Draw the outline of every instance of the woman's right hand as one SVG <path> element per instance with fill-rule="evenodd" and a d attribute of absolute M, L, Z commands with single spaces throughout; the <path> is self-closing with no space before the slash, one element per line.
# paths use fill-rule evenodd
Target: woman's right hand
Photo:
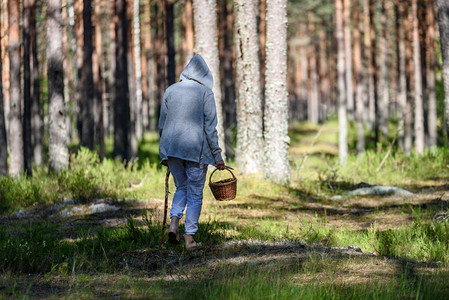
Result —
<path fill-rule="evenodd" d="M 216 162 L 216 168 L 220 170 L 224 170 L 225 168 L 225 164 L 223 160 Z"/>

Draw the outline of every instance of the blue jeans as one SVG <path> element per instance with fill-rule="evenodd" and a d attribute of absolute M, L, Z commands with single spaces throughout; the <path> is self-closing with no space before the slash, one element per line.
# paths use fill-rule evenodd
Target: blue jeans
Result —
<path fill-rule="evenodd" d="M 198 229 L 198 222 L 202 207 L 203 193 L 207 170 L 207 164 L 198 163 L 184 160 L 177 158 L 169 157 L 167 163 L 172 174 L 177 189 L 173 198 L 171 211 L 170 212 L 170 218 L 175 217 L 182 218 L 185 207 L 187 206 L 185 224 L 185 234 L 190 235 L 194 235 Z"/>

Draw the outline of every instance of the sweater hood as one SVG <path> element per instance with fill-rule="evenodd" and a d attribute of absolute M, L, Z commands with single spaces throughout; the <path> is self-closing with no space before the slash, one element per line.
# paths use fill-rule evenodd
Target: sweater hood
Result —
<path fill-rule="evenodd" d="M 186 67 L 185 67 L 180 76 L 180 81 L 187 80 L 193 80 L 211 89 L 212 89 L 213 85 L 213 78 L 209 68 L 203 58 L 199 54 L 195 54 L 190 61 Z"/>

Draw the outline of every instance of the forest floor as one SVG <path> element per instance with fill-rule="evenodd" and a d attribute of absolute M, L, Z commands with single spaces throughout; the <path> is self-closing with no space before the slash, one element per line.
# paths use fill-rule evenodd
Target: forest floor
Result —
<path fill-rule="evenodd" d="M 449 155 L 444 151 L 410 159 L 388 151 L 388 146 L 363 158 L 352 155 L 345 169 L 336 164 L 336 130 L 334 122 L 320 127 L 304 124 L 291 128 L 291 147 L 292 179 L 290 185 L 282 186 L 267 182 L 260 175 L 244 176 L 234 171 L 239 180 L 238 197 L 232 201 L 216 202 L 206 186 L 200 227 L 196 237 L 203 245 L 199 251 L 186 251 L 183 244 L 160 247 L 161 222 L 163 217 L 163 187 L 143 192 L 148 186 L 143 181 L 155 181 L 154 185 L 162 185 L 165 170 L 159 170 L 150 176 L 142 175 L 129 184 L 128 194 L 110 198 L 60 201 L 56 203 L 30 206 L 3 214 L 0 218 L 0 253 L 1 258 L 0 297 L 41 298 L 140 298 L 231 299 L 363 299 L 446 298 L 449 292 L 447 277 L 449 273 L 449 187 L 447 183 Z M 395 186 L 413 193 L 352 196 L 350 192 L 371 185 Z"/>

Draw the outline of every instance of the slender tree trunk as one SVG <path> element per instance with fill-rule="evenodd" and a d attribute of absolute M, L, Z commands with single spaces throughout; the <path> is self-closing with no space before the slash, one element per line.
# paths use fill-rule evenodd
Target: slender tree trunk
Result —
<path fill-rule="evenodd" d="M 116 54 L 115 87 L 114 112 L 114 156 L 124 160 L 128 160 L 132 157 L 129 152 L 130 118 L 129 96 L 128 77 L 128 64 L 127 60 L 128 46 L 128 29 L 126 0 L 115 0 L 115 9 L 118 19 L 116 25 Z"/>
<path fill-rule="evenodd" d="M 154 83 L 155 71 L 153 44 L 152 28 L 153 20 L 151 16 L 151 5 L 149 2 L 145 7 L 144 16 L 145 14 L 145 25 L 143 29 L 145 32 L 145 39 L 144 48 L 146 64 L 147 81 L 146 85 L 148 90 L 148 109 L 144 110 L 148 115 L 143 119 L 147 119 L 148 127 L 149 130 L 152 131 L 156 130 L 155 112 L 156 108 L 156 102 L 154 90 Z"/>
<path fill-rule="evenodd" d="M 378 94 L 379 96 L 378 101 L 380 101 L 377 107 L 377 114 L 379 126 L 379 129 L 384 136 L 388 136 L 388 119 L 389 93 L 388 80 L 387 57 L 387 23 L 386 0 L 381 1 L 380 27 L 381 25 L 380 32 L 379 59 L 379 66 L 380 72 L 378 82 Z"/>
<path fill-rule="evenodd" d="M 155 114 L 153 118 L 155 120 L 155 124 L 157 124 L 156 120 L 159 113 L 164 91 L 166 90 L 167 86 L 166 73 L 167 69 L 166 62 L 166 58 L 167 52 L 165 38 L 165 4 L 161 1 L 153 1 L 154 5 L 155 14 L 154 25 L 151 27 L 155 28 L 155 43 L 154 47 L 156 55 L 156 78 L 155 95 L 156 97 Z"/>
<path fill-rule="evenodd" d="M 262 171 L 261 161 L 263 154 L 263 133 L 262 124 L 263 120 L 262 111 L 259 56 L 259 41 L 257 37 L 256 6 L 255 0 L 237 0 L 234 5 L 236 20 L 236 29 L 239 35 L 238 44 L 236 44 L 236 68 L 237 76 L 240 80 L 238 90 L 237 104 L 239 113 L 237 116 L 237 138 L 236 161 L 243 173 L 257 173 Z"/>
<path fill-rule="evenodd" d="M 370 50 L 371 54 L 370 56 L 371 60 L 370 69 L 370 76 L 372 81 L 373 87 L 373 97 L 369 105 L 370 113 L 370 120 L 372 120 L 373 127 L 375 132 L 375 142 L 376 146 L 379 139 L 378 100 L 378 90 L 375 86 L 378 84 L 377 67 L 376 44 L 375 16 L 375 0 L 369 0 L 369 5 L 370 37 Z"/>
<path fill-rule="evenodd" d="M 407 83 L 406 72 L 405 39 L 405 33 L 403 24 L 405 19 L 403 5 L 401 5 L 400 0 L 396 0 L 395 4 L 396 14 L 396 26 L 397 54 L 397 67 L 398 83 L 397 87 L 398 115 L 398 139 L 400 148 L 404 149 L 405 127 L 405 112 L 407 101 Z"/>
<path fill-rule="evenodd" d="M 223 98 L 223 108 L 226 152 L 230 157 L 234 151 L 232 144 L 233 134 L 233 129 L 236 122 L 236 107 L 235 103 L 236 101 L 233 68 L 233 48 L 229 41 L 230 36 L 232 36 L 233 29 L 232 16 L 228 11 L 228 1 L 224 0 L 219 0 L 219 7 L 219 47 L 220 53 L 221 71 L 220 75 L 222 79 L 221 83 L 221 87 Z M 193 23 L 187 19 L 185 23 L 193 25 Z M 192 28 L 192 38 L 193 36 L 193 26 Z"/>
<path fill-rule="evenodd" d="M 129 44 L 127 48 L 127 55 L 128 63 L 127 61 L 128 71 L 129 98 L 130 120 L 129 143 L 129 153 L 131 158 L 137 157 L 138 147 L 136 133 L 136 123 L 137 115 L 142 112 L 137 111 L 137 72 L 135 55 L 134 46 L 134 23 L 133 19 L 134 13 L 134 6 L 133 4 L 135 0 L 127 0 L 127 21 L 129 25 L 127 28 L 129 37 L 128 42 Z"/>
<path fill-rule="evenodd" d="M 83 61 L 81 71 L 81 81 L 83 88 L 82 98 L 81 123 L 81 129 L 80 142 L 81 146 L 86 147 L 92 150 L 94 146 L 94 95 L 95 97 L 94 91 L 92 63 L 93 48 L 92 25 L 92 4 L 91 0 L 83 0 L 83 41 L 84 39 L 83 48 Z"/>
<path fill-rule="evenodd" d="M 166 32 L 167 54 L 167 80 L 169 86 L 175 83 L 175 54 L 174 31 L 174 0 L 165 0 L 165 7 L 166 15 L 165 20 Z"/>
<path fill-rule="evenodd" d="M 308 89 L 307 85 L 308 71 L 307 48 L 305 42 L 307 34 L 307 27 L 305 23 L 300 23 L 297 34 L 297 38 L 301 41 L 298 46 L 298 54 L 296 68 L 296 80 L 297 96 L 299 97 L 300 105 L 300 119 L 303 120 L 306 118 L 307 105 L 308 97 Z"/>
<path fill-rule="evenodd" d="M 343 20 L 343 7 L 342 0 L 336 0 L 335 4 L 336 14 L 336 29 L 338 52 L 337 51 L 338 58 L 337 62 L 338 78 L 338 108 L 339 130 L 339 148 L 340 164 L 343 165 L 346 163 L 348 153 L 347 132 L 346 105 L 346 98 L 345 73 L 345 57 L 344 59 L 345 51 L 344 35 Z"/>
<path fill-rule="evenodd" d="M 365 93 L 365 88 L 366 84 L 365 80 L 362 60 L 360 28 L 360 17 L 359 0 L 354 0 L 353 11 L 354 39 L 354 65 L 356 84 L 356 109 L 357 131 L 357 152 L 360 154 L 364 152 L 365 148 L 364 120 L 364 109 L 365 111 L 363 94 Z"/>
<path fill-rule="evenodd" d="M 327 45 L 328 43 L 326 35 L 326 26 L 322 23 L 320 27 L 319 36 L 319 77 L 318 81 L 320 86 L 320 99 L 319 116 L 319 120 L 322 121 L 326 119 L 327 115 L 328 106 L 330 101 L 330 90 L 331 84 L 330 86 L 329 69 L 327 59 Z"/>
<path fill-rule="evenodd" d="M 103 119 L 104 115 L 104 98 L 103 96 L 105 84 L 102 69 L 102 63 L 103 52 L 102 41 L 101 16 L 103 8 L 101 0 L 95 0 L 94 7 L 94 16 L 93 20 L 94 26 L 94 50 L 92 59 L 93 67 L 93 78 L 95 89 L 94 88 L 95 96 L 95 114 L 94 118 L 95 126 L 95 135 L 94 144 L 99 145 L 100 154 L 100 158 L 103 159 L 105 155 L 105 143 L 104 145 L 105 128 Z"/>
<path fill-rule="evenodd" d="M 8 167 L 7 163 L 8 153 L 7 141 L 5 116 L 4 111 L 3 83 L 2 69 L 3 65 L 2 63 L 3 61 L 3 50 L 0 46 L 0 176 L 4 176 L 8 175 Z M 2 3 L 0 3 L 0 16 L 2 16 Z M 4 24 L 0 21 L 0 27 Z M 0 30 L 2 32 L 3 27 Z"/>
<path fill-rule="evenodd" d="M 136 87 L 136 115 L 135 126 L 136 136 L 138 140 L 142 140 L 143 136 L 143 128 L 142 89 L 142 69 L 140 45 L 140 32 L 141 28 L 140 23 L 140 9 L 139 0 L 133 0 L 134 7 L 133 14 L 134 38 L 134 49 L 135 65 Z"/>
<path fill-rule="evenodd" d="M 438 16 L 438 21 L 440 36 L 441 48 L 443 60 L 443 70 L 444 88 L 445 94 L 444 98 L 445 108 L 444 119 L 446 126 L 446 130 L 445 134 L 447 139 L 449 135 L 449 117 L 449 2 L 445 0 L 437 0 Z"/>
<path fill-rule="evenodd" d="M 0 15 L 1 29 L 0 35 L 1 41 L 1 45 L 2 49 L 1 51 L 3 56 L 1 57 L 3 66 L 2 73 L 2 78 L 4 106 L 5 124 L 6 132 L 9 133 L 9 126 L 10 104 L 10 67 L 9 54 L 8 47 L 9 49 L 8 38 L 9 25 L 8 6 L 8 1 L 1 1 L 0 4 L 2 7 L 2 14 Z M 10 147 L 9 137 L 7 134 L 8 146 L 8 152 Z"/>
<path fill-rule="evenodd" d="M 77 75 L 75 83 L 75 100 L 76 106 L 75 111 L 77 111 L 77 127 L 79 139 L 81 139 L 82 133 L 83 112 L 84 110 L 83 106 L 85 101 L 83 100 L 84 94 L 84 90 L 82 78 L 83 60 L 84 56 L 83 53 L 84 49 L 83 28 L 83 0 L 74 0 L 75 21 L 75 25 L 74 29 L 75 31 L 76 51 L 75 56 Z"/>
<path fill-rule="evenodd" d="M 31 58 L 31 123 L 32 133 L 31 138 L 34 163 L 36 166 L 40 166 L 43 162 L 43 129 L 41 116 L 40 97 L 41 96 L 40 89 L 40 76 L 38 56 L 38 52 L 36 20 L 36 6 L 35 9 L 31 11 L 30 36 Z"/>
<path fill-rule="evenodd" d="M 265 63 L 266 59 L 266 18 L 267 0 L 258 0 L 259 2 L 259 31 L 260 51 L 260 55 L 261 77 L 261 82 L 262 98 L 264 97 L 265 93 L 265 79 L 266 67 Z M 264 100 L 263 98 L 263 102 L 264 104 Z"/>
<path fill-rule="evenodd" d="M 351 0 L 343 0 L 343 19 L 344 41 L 344 48 L 345 70 L 346 93 L 348 117 L 350 120 L 354 120 L 354 98 L 353 93 L 352 58 L 352 53 L 351 30 L 351 14 L 350 12 Z"/>
<path fill-rule="evenodd" d="M 188 64 L 188 63 L 193 56 L 194 43 L 193 14 L 193 7 L 192 0 L 186 0 L 185 3 L 184 19 L 185 31 L 184 49 L 183 58 L 184 56 L 183 66 Z M 226 6 L 225 0 L 220 0 L 220 3 L 225 3 Z M 220 21 L 220 26 L 222 26 L 221 22 L 223 22 L 223 20 Z"/>
<path fill-rule="evenodd" d="M 428 93 L 427 95 L 428 99 L 428 130 L 429 134 L 428 145 L 429 148 L 433 148 L 437 146 L 437 117 L 436 98 L 435 75 L 435 64 L 436 60 L 435 47 L 435 25 L 434 4 L 434 0 L 427 0 L 426 18 L 427 28 L 426 44 L 427 52 L 426 51 L 427 57 L 426 58 L 427 62 L 426 77 Z"/>
<path fill-rule="evenodd" d="M 406 39 L 406 45 L 405 43 L 406 53 L 406 70 L 407 92 L 407 99 L 405 113 L 405 135 L 404 150 L 407 155 L 410 155 L 412 149 L 413 143 L 413 117 L 412 113 L 413 91 L 412 89 L 414 85 L 412 81 L 414 76 L 413 49 L 413 25 L 413 18 L 412 13 L 409 6 L 408 1 L 403 2 L 404 8 L 404 13 L 407 19 L 404 23 L 404 27 Z"/>
<path fill-rule="evenodd" d="M 365 88 L 367 92 L 365 94 L 364 101 L 366 109 L 364 119 L 367 126 L 370 130 L 374 128 L 375 114 L 374 108 L 375 96 L 375 92 L 374 79 L 373 75 L 371 71 L 372 69 L 371 64 L 372 64 L 371 39 L 370 12 L 369 8 L 370 4 L 369 0 L 365 0 L 364 3 L 364 69 L 365 71 L 364 76 L 366 83 Z"/>
<path fill-rule="evenodd" d="M 418 153 L 422 153 L 425 147 L 424 134 L 424 121 L 423 98 L 422 85 L 421 64 L 420 43 L 419 39 L 418 22 L 417 12 L 418 12 L 417 4 L 417 0 L 412 0 L 413 30 L 413 58 L 415 74 L 414 78 L 415 94 L 415 120 L 414 124 L 415 136 L 415 148 Z"/>
<path fill-rule="evenodd" d="M 31 125 L 31 102 L 32 104 L 31 95 L 32 90 L 31 77 L 31 35 L 32 27 L 35 27 L 35 24 L 32 24 L 31 15 L 33 10 L 35 10 L 35 1 L 31 0 L 24 0 L 23 3 L 23 54 L 23 77 L 24 81 L 23 88 L 23 135 L 24 165 L 25 173 L 31 177 L 32 169 L 31 163 L 32 159 L 32 147 L 31 136 L 32 132 Z"/>
<path fill-rule="evenodd" d="M 265 109 L 265 130 L 264 134 L 265 142 L 265 163 L 264 176 L 272 181 L 284 184 L 288 183 L 290 179 L 290 169 L 288 157 L 288 151 L 290 140 L 288 136 L 288 104 L 287 79 L 287 0 L 267 0 L 267 9 L 266 24 L 267 28 L 266 39 L 266 68 Z"/>
<path fill-rule="evenodd" d="M 19 4 L 19 0 L 8 1 L 9 43 L 10 74 L 10 114 L 9 131 L 10 153 L 10 159 L 9 172 L 12 177 L 19 177 L 24 167 L 23 138 L 22 115 L 21 81 L 21 63 L 20 30 L 19 25 L 20 19 Z"/>
<path fill-rule="evenodd" d="M 47 37 L 49 37 L 47 46 L 48 64 L 49 103 L 49 121 L 50 127 L 49 134 L 49 152 L 50 168 L 57 172 L 68 167 L 69 160 L 69 156 L 67 144 L 67 138 L 68 134 L 66 120 L 66 106 L 64 102 L 63 67 L 62 34 L 62 26 L 61 1 L 55 0 L 47 0 Z"/>
<path fill-rule="evenodd" d="M 218 40 L 216 32 L 216 0 L 193 0 L 194 16 L 195 44 L 195 52 L 203 56 L 210 69 L 215 82 L 213 89 L 216 104 L 218 124 L 217 128 L 219 140 L 219 145 L 221 146 L 223 159 L 226 159 L 224 131 L 222 107 L 222 99 L 220 83 L 219 61 Z"/>
<path fill-rule="evenodd" d="M 309 37 L 311 37 L 310 42 L 308 49 L 308 56 L 309 74 L 308 78 L 310 83 L 309 84 L 309 91 L 310 89 L 308 100 L 308 120 L 313 123 L 317 124 L 319 121 L 319 99 L 318 80 L 317 69 L 316 52 L 317 54 L 315 40 L 316 40 L 315 27 L 315 21 L 313 12 L 309 12 L 308 17 L 308 25 Z"/>

